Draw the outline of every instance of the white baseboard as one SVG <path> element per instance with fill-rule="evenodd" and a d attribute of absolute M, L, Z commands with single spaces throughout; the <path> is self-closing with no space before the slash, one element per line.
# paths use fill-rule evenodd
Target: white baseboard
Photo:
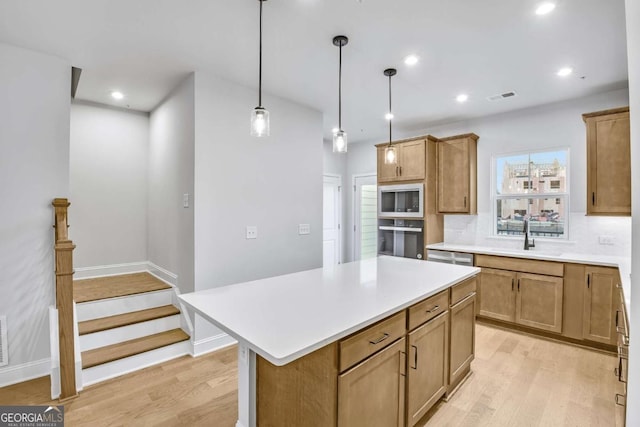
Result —
<path fill-rule="evenodd" d="M 146 267 L 148 272 L 170 285 L 176 287 L 178 280 L 178 276 L 174 273 L 154 264 L 148 260 Z"/>
<path fill-rule="evenodd" d="M 149 270 L 149 263 L 145 261 L 138 262 L 108 265 L 74 268 L 74 279 L 83 279 L 116 275 L 127 274 L 131 273 L 144 272 Z"/>
<path fill-rule="evenodd" d="M 199 340 L 193 342 L 192 356 L 197 357 L 221 349 L 237 343 L 238 342 L 226 333 L 222 333 L 217 335 Z"/>
<path fill-rule="evenodd" d="M 49 358 L 12 366 L 10 366 L 0 369 L 0 388 L 10 385 L 45 376 L 49 376 L 51 372 L 51 360 Z"/>

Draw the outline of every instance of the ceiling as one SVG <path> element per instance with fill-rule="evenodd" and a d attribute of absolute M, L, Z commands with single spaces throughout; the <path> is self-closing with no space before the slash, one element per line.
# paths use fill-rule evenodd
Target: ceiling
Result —
<path fill-rule="evenodd" d="M 439 123 L 455 121 L 548 103 L 626 86 L 627 76 L 624 0 L 558 0 L 556 11 L 542 17 L 534 14 L 538 0 L 270 0 L 264 3 L 264 34 L 263 105 L 269 109 L 269 95 L 279 95 L 323 112 L 326 139 L 337 122 L 338 48 L 332 45 L 333 35 L 346 34 L 351 41 L 343 49 L 343 126 L 351 142 L 387 139 L 387 82 L 383 69 L 396 66 L 399 74 L 393 78 L 394 129 L 406 133 Z M 0 0 L 0 41 L 64 57 L 83 71 L 76 98 L 150 112 L 182 78 L 192 71 L 209 72 L 250 87 L 257 87 L 258 0 L 19 0 Z M 496 102 L 487 101 L 488 96 L 514 90 L 519 96 Z M 403 58 L 412 52 L 421 58 L 412 69 L 404 65 Z M 554 73 L 563 66 L 574 67 L 574 74 L 563 79 Z M 123 101 L 114 101 L 109 93 L 117 88 L 127 95 Z M 468 93 L 469 101 L 461 105 L 454 98 L 460 93 Z M 247 104 L 247 117 L 254 106 Z"/>

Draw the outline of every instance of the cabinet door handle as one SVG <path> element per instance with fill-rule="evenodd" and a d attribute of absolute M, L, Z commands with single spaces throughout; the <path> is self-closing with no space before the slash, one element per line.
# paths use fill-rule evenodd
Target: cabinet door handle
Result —
<path fill-rule="evenodd" d="M 518 279 L 517 286 L 518 292 L 520 292 L 520 279 Z"/>
<path fill-rule="evenodd" d="M 467 205 L 467 198 L 468 197 L 464 196 L 464 206 L 466 209 Z"/>
<path fill-rule="evenodd" d="M 397 177 L 399 174 L 398 169 L 399 171 L 399 166 L 396 166 L 396 171 L 395 169 L 396 175 Z"/>
<path fill-rule="evenodd" d="M 592 192 L 592 205 L 595 205 L 595 192 Z"/>
<path fill-rule="evenodd" d="M 390 334 L 384 333 L 382 337 L 374 341 L 370 341 L 369 340 L 370 344 L 375 345 L 380 343 L 386 340 L 389 336 L 389 335 Z"/>
<path fill-rule="evenodd" d="M 402 166 L 399 166 L 399 175 L 402 176 Z"/>
<path fill-rule="evenodd" d="M 591 273 L 587 274 L 587 286 L 589 290 L 590 287 L 590 280 L 591 274 L 589 274 Z"/>
<path fill-rule="evenodd" d="M 410 346 L 414 349 L 414 366 L 412 366 L 409 368 L 416 370 L 417 370 L 418 362 L 418 350 L 417 346 L 413 345 Z"/>
<path fill-rule="evenodd" d="M 439 305 L 434 306 L 432 309 L 429 310 L 426 310 L 427 313 L 432 313 L 440 309 Z"/>
<path fill-rule="evenodd" d="M 512 277 L 512 292 L 514 291 L 515 281 L 514 277 L 513 279 Z"/>

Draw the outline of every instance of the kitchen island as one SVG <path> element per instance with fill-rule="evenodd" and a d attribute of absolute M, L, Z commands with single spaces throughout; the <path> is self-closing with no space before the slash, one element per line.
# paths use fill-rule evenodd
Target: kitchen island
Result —
<path fill-rule="evenodd" d="M 449 305 L 454 302 L 450 295 L 450 288 L 475 276 L 481 270 L 473 267 L 454 266 L 394 257 L 381 257 L 296 273 L 181 295 L 180 299 L 189 307 L 238 341 L 238 427 L 261 425 L 292 425 L 303 420 L 306 425 L 336 425 L 342 415 L 338 407 L 348 405 L 341 412 L 355 411 L 353 403 L 337 397 L 339 380 L 359 367 L 365 356 L 373 359 L 394 351 L 397 359 L 394 366 L 402 372 L 393 377 L 398 396 L 402 401 L 397 412 L 398 424 L 404 424 L 405 365 L 417 373 L 419 344 L 407 346 L 404 342 L 413 339 L 406 332 L 416 328 L 416 339 L 432 337 L 428 332 L 442 330 L 441 338 L 449 342 Z M 448 374 L 450 352 L 447 345 L 441 358 Z M 459 293 L 461 299 L 470 296 L 471 284 L 465 284 Z M 439 391 L 438 399 L 448 390 L 446 382 L 443 389 Z M 473 330 L 466 325 L 461 332 Z M 412 352 L 407 363 L 407 350 Z M 430 362 L 421 360 L 421 366 Z"/>

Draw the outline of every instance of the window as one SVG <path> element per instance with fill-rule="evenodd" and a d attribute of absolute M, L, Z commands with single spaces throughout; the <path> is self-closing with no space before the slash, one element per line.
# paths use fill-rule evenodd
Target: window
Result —
<path fill-rule="evenodd" d="M 569 199 L 568 176 L 568 149 L 550 151 L 498 156 L 494 158 L 495 178 L 493 182 L 495 186 L 493 193 L 495 198 L 494 208 L 496 221 L 495 234 L 501 236 L 505 235 L 518 236 L 524 235 L 524 221 L 529 218 L 529 230 L 532 237 L 567 238 L 567 203 Z"/>

